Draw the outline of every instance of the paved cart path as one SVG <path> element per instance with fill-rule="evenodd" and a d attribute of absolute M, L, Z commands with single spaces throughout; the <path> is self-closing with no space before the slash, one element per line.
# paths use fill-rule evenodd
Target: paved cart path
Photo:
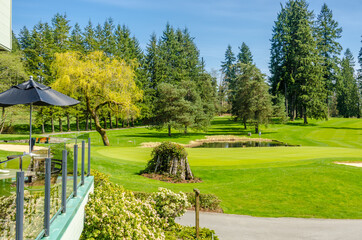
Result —
<path fill-rule="evenodd" d="M 362 220 L 336 219 L 316 219 L 294 218 L 268 218 L 239 215 L 200 212 L 200 227 L 206 227 L 215 230 L 216 235 L 222 240 L 297 240 L 362 240 Z M 195 226 L 195 216 L 193 211 L 189 211 L 183 216 L 176 219 L 176 222 L 188 226 Z"/>

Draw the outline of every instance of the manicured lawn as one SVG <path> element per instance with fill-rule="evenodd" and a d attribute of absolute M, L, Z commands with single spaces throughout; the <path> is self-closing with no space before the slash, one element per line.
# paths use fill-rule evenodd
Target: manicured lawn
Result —
<path fill-rule="evenodd" d="M 262 129 L 262 137 L 280 140 L 292 144 L 298 144 L 302 147 L 254 148 L 214 149 L 196 148 L 188 149 L 190 164 L 195 175 L 203 179 L 203 183 L 187 184 L 174 184 L 148 179 L 138 175 L 139 171 L 143 169 L 150 158 L 151 149 L 137 147 L 141 142 L 172 141 L 182 143 L 187 143 L 191 140 L 200 139 L 207 135 L 245 135 L 254 129 L 244 130 L 240 125 L 225 118 L 216 118 L 208 133 L 192 133 L 185 135 L 178 133 L 169 138 L 166 133 L 142 128 L 113 131 L 108 132 L 112 147 L 101 147 L 100 138 L 94 133 L 90 135 L 95 146 L 93 150 L 93 167 L 103 172 L 111 174 L 111 180 L 125 186 L 128 189 L 140 191 L 154 191 L 161 186 L 180 191 L 192 192 L 193 188 L 198 188 L 204 193 L 215 193 L 222 201 L 222 207 L 226 213 L 245 214 L 254 216 L 340 218 L 362 218 L 362 203 L 359 198 L 362 194 L 362 169 L 358 168 L 334 164 L 333 161 L 362 161 L 362 119 L 332 119 L 328 121 L 312 121 L 309 126 L 305 126 L 298 122 L 282 125 L 271 125 L 266 129 Z"/>
<path fill-rule="evenodd" d="M 187 143 L 191 140 L 201 139 L 208 135 L 245 135 L 249 132 L 254 132 L 252 127 L 245 131 L 241 125 L 230 120 L 226 117 L 217 117 L 207 133 L 193 132 L 186 135 L 174 131 L 173 137 L 168 137 L 166 132 L 160 132 L 146 128 L 139 128 L 107 131 L 112 147 L 103 147 L 98 133 L 91 133 L 92 143 L 92 168 L 111 175 L 111 180 L 122 185 L 131 190 L 142 191 L 154 191 L 161 186 L 169 188 L 176 191 L 180 190 L 190 192 L 195 188 L 200 189 L 202 193 L 212 193 L 217 195 L 222 201 L 221 205 L 226 213 L 245 214 L 254 216 L 340 218 L 357 218 L 362 219 L 362 202 L 360 198 L 362 194 L 362 168 L 334 164 L 333 161 L 362 161 L 362 119 L 331 119 L 327 121 L 310 121 L 310 125 L 305 126 L 299 121 L 283 125 L 275 124 L 261 129 L 262 137 L 279 140 L 289 144 L 302 145 L 300 147 L 248 148 L 218 149 L 193 148 L 188 150 L 191 168 L 196 176 L 202 178 L 203 183 L 185 184 L 174 184 L 162 182 L 142 177 L 138 174 L 145 166 L 150 157 L 151 149 L 139 147 L 142 142 L 151 142 L 170 141 L 182 143 Z M 255 134 L 251 137 L 259 137 Z"/>

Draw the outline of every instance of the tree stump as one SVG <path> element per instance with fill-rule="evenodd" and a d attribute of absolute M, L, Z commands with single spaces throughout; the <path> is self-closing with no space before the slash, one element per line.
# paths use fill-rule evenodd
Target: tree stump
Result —
<path fill-rule="evenodd" d="M 152 152 L 152 159 L 148 163 L 147 168 L 142 172 L 147 173 L 155 173 L 159 174 L 168 175 L 178 178 L 181 180 L 190 180 L 194 179 L 191 169 L 189 165 L 187 157 L 187 153 L 184 147 L 178 144 L 173 143 L 169 142 L 163 142 L 162 144 L 154 148 Z"/>

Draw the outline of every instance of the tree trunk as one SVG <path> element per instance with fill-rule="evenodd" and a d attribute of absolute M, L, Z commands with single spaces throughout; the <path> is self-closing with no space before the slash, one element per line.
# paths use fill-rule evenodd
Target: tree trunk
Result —
<path fill-rule="evenodd" d="M 132 127 L 136 126 L 135 125 L 134 122 L 134 118 L 132 117 L 131 119 L 132 123 Z"/>
<path fill-rule="evenodd" d="M 51 125 L 52 133 L 56 132 L 55 131 L 54 122 L 53 115 L 51 118 Z"/>
<path fill-rule="evenodd" d="M 284 91 L 285 103 L 286 115 L 288 118 L 289 111 L 288 106 L 289 108 L 288 103 L 288 99 L 287 88 L 287 84 L 285 80 L 284 81 Z"/>
<path fill-rule="evenodd" d="M 172 126 L 168 125 L 168 136 L 171 136 L 171 127 Z"/>
<path fill-rule="evenodd" d="M 108 137 L 107 137 L 105 129 L 102 128 L 100 124 L 98 115 L 94 114 L 92 114 L 94 119 L 97 132 L 101 135 L 104 146 L 108 146 L 110 145 L 109 142 Z"/>
<path fill-rule="evenodd" d="M 129 122 L 130 123 L 129 118 L 127 118 L 127 119 L 127 128 L 131 127 L 130 126 Z"/>
<path fill-rule="evenodd" d="M 119 128 L 119 119 L 116 115 L 116 128 Z"/>
<path fill-rule="evenodd" d="M 86 120 L 85 129 L 87 132 L 89 129 L 89 113 L 87 112 L 86 116 Z"/>
<path fill-rule="evenodd" d="M 68 112 L 67 115 L 67 130 L 68 132 L 71 131 L 70 126 L 70 117 Z"/>
<path fill-rule="evenodd" d="M 90 116 L 89 119 L 89 129 L 92 130 L 92 116 Z"/>
<path fill-rule="evenodd" d="M 304 107 L 304 124 L 308 124 L 307 115 L 306 107 Z"/>
<path fill-rule="evenodd" d="M 160 156 L 158 156 L 155 169 L 154 172 L 155 173 L 156 173 L 161 163 L 160 158 Z"/>
<path fill-rule="evenodd" d="M 172 175 L 177 176 L 178 168 L 178 160 L 179 159 L 175 158 L 173 160 L 174 163 L 173 164 Z"/>
<path fill-rule="evenodd" d="M 186 157 L 185 161 L 186 173 L 186 179 L 192 179 L 194 178 L 190 167 L 188 162 L 188 158 Z"/>
<path fill-rule="evenodd" d="M 61 117 L 58 118 L 59 122 L 59 132 L 63 132 L 62 124 L 62 120 Z"/>
<path fill-rule="evenodd" d="M 44 135 L 45 131 L 45 128 L 44 119 L 42 122 L 42 132 Z"/>
<path fill-rule="evenodd" d="M 244 129 L 248 129 L 247 128 L 246 120 L 243 120 L 244 128 Z"/>
<path fill-rule="evenodd" d="M 79 116 L 77 113 L 76 118 L 76 123 L 77 131 L 80 131 L 79 122 Z"/>
<path fill-rule="evenodd" d="M 185 174 L 186 176 L 185 169 L 185 159 L 181 158 L 183 159 L 180 159 L 180 169 L 181 167 L 180 172 L 180 178 L 183 180 L 185 180 Z"/>
<path fill-rule="evenodd" d="M 2 117 L 1 121 L 0 134 L 2 133 L 4 128 L 5 122 L 5 107 L 3 107 L 2 110 Z"/>
<path fill-rule="evenodd" d="M 184 134 L 187 134 L 188 133 L 187 129 L 188 131 L 187 126 L 185 126 L 184 130 Z"/>
<path fill-rule="evenodd" d="M 257 121 L 255 124 L 255 133 L 258 134 L 259 132 L 259 124 Z"/>
<path fill-rule="evenodd" d="M 111 130 L 113 127 L 113 125 L 111 113 L 109 113 L 109 117 L 110 127 Z"/>
<path fill-rule="evenodd" d="M 107 122 L 106 117 L 103 117 L 104 125 L 104 129 L 107 129 Z"/>

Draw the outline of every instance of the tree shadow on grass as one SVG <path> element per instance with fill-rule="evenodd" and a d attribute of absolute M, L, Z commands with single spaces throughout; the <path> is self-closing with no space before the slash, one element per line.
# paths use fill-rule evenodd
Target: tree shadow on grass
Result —
<path fill-rule="evenodd" d="M 320 127 L 323 128 L 341 130 L 362 130 L 362 128 L 358 128 L 348 127 Z"/>
<path fill-rule="evenodd" d="M 170 138 L 174 139 L 181 138 L 188 138 L 196 136 L 204 136 L 207 134 L 203 133 L 189 133 L 185 134 L 181 133 L 172 133 L 172 135 L 168 137 L 168 133 L 156 133 L 152 132 L 154 133 L 146 133 L 130 134 L 114 136 L 112 137 L 128 138 L 159 138 L 163 139 Z"/>
<path fill-rule="evenodd" d="M 286 125 L 295 126 L 300 126 L 305 127 L 312 126 L 316 126 L 318 125 L 313 123 L 305 124 L 302 122 L 287 122 Z"/>

